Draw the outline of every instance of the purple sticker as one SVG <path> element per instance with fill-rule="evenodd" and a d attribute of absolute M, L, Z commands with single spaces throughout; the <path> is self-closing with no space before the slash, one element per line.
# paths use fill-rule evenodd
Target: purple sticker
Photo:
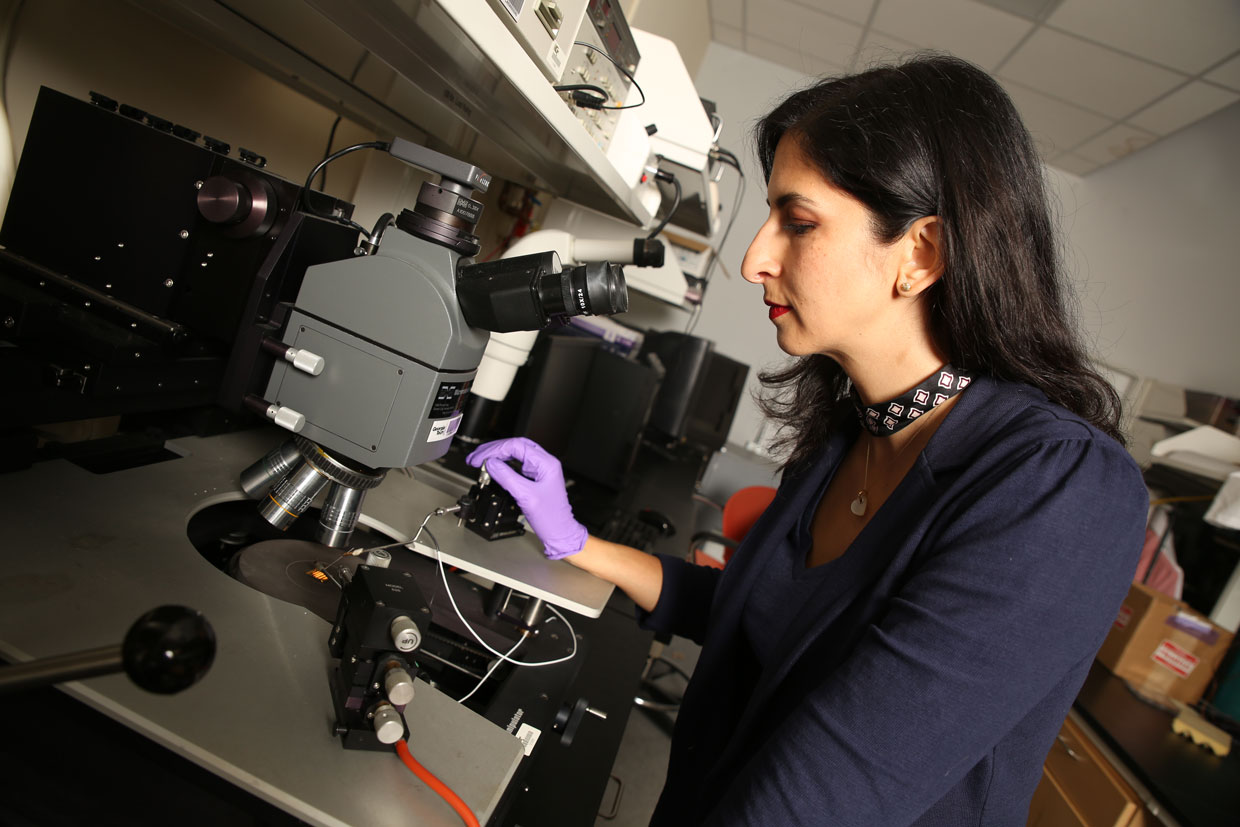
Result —
<path fill-rule="evenodd" d="M 1180 612 L 1167 618 L 1166 624 L 1194 637 L 1208 645 L 1214 645 L 1219 639 L 1219 631 L 1208 622 L 1185 612 Z"/>

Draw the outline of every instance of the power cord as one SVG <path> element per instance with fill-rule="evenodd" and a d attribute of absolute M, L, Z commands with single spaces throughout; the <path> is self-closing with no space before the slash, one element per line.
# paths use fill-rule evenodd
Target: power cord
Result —
<path fill-rule="evenodd" d="M 568 91 L 573 92 L 574 101 L 587 108 L 615 111 L 636 108 L 645 104 L 646 98 L 644 92 L 631 73 L 605 51 L 592 44 L 582 41 L 574 41 L 574 44 L 589 49 L 609 61 L 630 81 L 641 97 L 638 103 L 628 105 L 612 106 L 604 105 L 605 101 L 610 97 L 606 91 L 596 86 L 588 84 L 578 84 L 553 87 L 558 91 Z M 598 91 L 604 97 L 600 100 L 590 95 L 591 103 L 584 103 L 578 98 L 576 92 Z"/>
<path fill-rule="evenodd" d="M 666 228 L 671 218 L 679 207 L 681 202 L 683 193 L 681 184 L 674 174 L 661 169 L 656 171 L 655 176 L 657 180 L 671 183 L 674 189 L 674 197 L 671 206 L 665 214 L 663 220 L 648 234 L 647 239 L 653 239 Z"/>
<path fill-rule="evenodd" d="M 299 200 L 309 212 L 317 216 L 341 223 L 354 229 L 365 236 L 367 232 L 365 227 L 349 219 L 345 219 L 322 212 L 312 204 L 309 197 L 312 190 L 312 183 L 315 177 L 327 164 L 353 152 L 364 149 L 378 149 L 388 151 L 390 143 L 381 141 L 374 141 L 356 144 L 342 149 L 326 157 L 315 166 L 307 177 L 306 181 L 299 194 Z"/>
<path fill-rule="evenodd" d="M 401 739 L 396 742 L 395 751 L 403 763 L 420 779 L 445 800 L 461 818 L 466 827 L 480 827 L 477 818 L 460 797 L 412 756 L 405 741 Z"/>

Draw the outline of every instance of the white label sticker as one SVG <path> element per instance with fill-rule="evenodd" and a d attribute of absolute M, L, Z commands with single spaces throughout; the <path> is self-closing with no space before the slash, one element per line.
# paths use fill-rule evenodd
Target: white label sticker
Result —
<path fill-rule="evenodd" d="M 438 420 L 431 423 L 430 431 L 427 438 L 427 442 L 435 442 L 450 438 L 456 433 L 464 414 L 458 414 L 451 418 L 446 420 Z"/>
<path fill-rule="evenodd" d="M 1114 626 L 1121 629 L 1127 626 L 1130 621 L 1133 614 L 1133 609 L 1126 605 L 1122 605 L 1119 611 L 1117 618 L 1114 623 Z"/>
<path fill-rule="evenodd" d="M 1152 658 L 1155 662 L 1165 667 L 1181 678 L 1189 677 L 1200 659 L 1168 640 L 1164 640 L 1154 652 Z"/>
<path fill-rule="evenodd" d="M 530 756 L 542 731 L 523 723 L 519 727 L 516 733 L 516 737 L 523 743 L 524 751 L 525 756 Z"/>

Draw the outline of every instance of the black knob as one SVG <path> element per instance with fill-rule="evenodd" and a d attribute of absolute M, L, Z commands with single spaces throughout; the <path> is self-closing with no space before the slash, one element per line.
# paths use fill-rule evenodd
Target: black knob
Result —
<path fill-rule="evenodd" d="M 140 617 L 129 629 L 122 644 L 122 658 L 125 671 L 134 683 L 148 691 L 165 694 L 176 693 L 194 684 L 207 672 L 213 661 L 216 645 L 213 629 L 199 612 L 185 607 L 169 605 L 158 607 Z"/>
<path fill-rule="evenodd" d="M 203 136 L 203 144 L 210 150 L 227 156 L 230 150 L 230 145 L 226 142 L 207 136 Z"/>
<path fill-rule="evenodd" d="M 238 147 L 238 155 L 241 161 L 250 164 L 259 168 L 265 167 L 267 163 L 267 159 L 265 157 L 247 149 Z"/>
<path fill-rule="evenodd" d="M 173 125 L 172 121 L 148 114 L 145 121 L 152 127 L 159 131 L 167 133 L 171 133 Z"/>
<path fill-rule="evenodd" d="M 147 113 L 143 110 L 128 104 L 121 104 L 119 108 L 120 114 L 138 121 L 144 120 Z"/>
<path fill-rule="evenodd" d="M 118 102 L 114 99 L 96 92 L 92 91 L 89 94 L 92 103 L 106 110 L 114 112 L 118 109 Z"/>
<path fill-rule="evenodd" d="M 192 142 L 196 142 L 202 133 L 179 124 L 173 124 L 172 131 L 175 136 Z"/>

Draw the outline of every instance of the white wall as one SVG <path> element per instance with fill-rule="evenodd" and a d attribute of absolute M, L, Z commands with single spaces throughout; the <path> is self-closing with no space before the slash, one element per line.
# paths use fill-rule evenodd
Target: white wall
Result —
<path fill-rule="evenodd" d="M 691 76 L 696 75 L 711 42 L 712 30 L 708 0 L 629 0 L 625 7 L 625 16 L 631 27 L 657 34 L 676 43 L 682 58 Z"/>
<path fill-rule="evenodd" d="M 1240 398 L 1240 260 L 1233 250 L 1240 223 L 1240 104 L 1235 104 L 1083 179 L 1060 173 L 1056 175 L 1070 245 L 1068 261 L 1081 285 L 1083 326 L 1102 360 L 1176 385 Z"/>
<path fill-rule="evenodd" d="M 1058 195 L 1066 264 L 1078 293 L 1080 325 L 1097 358 L 1173 384 L 1240 397 L 1240 266 L 1228 242 L 1240 232 L 1240 105 L 1235 105 L 1083 179 L 1049 169 L 1052 193 Z M 695 80 L 701 96 L 714 100 L 726 122 L 720 144 L 740 155 L 749 183 L 736 225 L 722 252 L 722 263 L 735 275 L 729 279 L 717 269 L 695 334 L 714 339 L 721 352 L 752 365 L 751 391 L 758 387 L 752 373 L 787 359 L 777 347 L 761 298 L 761 289 L 742 280 L 738 272 L 745 249 L 766 213 L 765 190 L 749 136 L 753 123 L 789 91 L 812 80 L 795 71 L 713 42 Z M 762 419 L 751 399 L 745 399 L 731 433 L 730 441 L 744 443 L 758 433 Z M 730 190 L 724 190 L 724 203 L 731 204 Z"/>

